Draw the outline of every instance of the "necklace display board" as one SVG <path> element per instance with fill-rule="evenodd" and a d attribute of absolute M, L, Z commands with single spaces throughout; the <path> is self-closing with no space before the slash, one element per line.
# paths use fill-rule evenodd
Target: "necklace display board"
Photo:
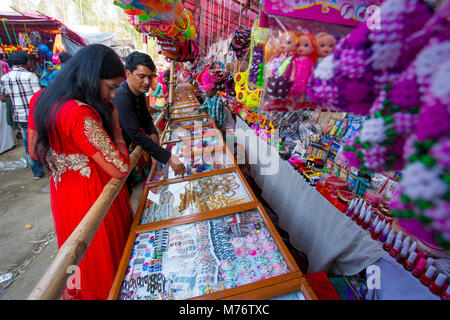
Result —
<path fill-rule="evenodd" d="M 108 299 L 131 300 L 209 299 L 267 299 L 300 290 L 306 299 L 317 299 L 295 261 L 245 179 L 221 136 L 217 135 L 187 139 L 161 144 L 169 149 L 184 150 L 183 145 L 187 143 L 194 147 L 199 140 L 202 144 L 198 148 L 183 155 L 180 159 L 186 165 L 188 173 L 183 177 L 176 177 L 167 165 L 154 164 L 140 201 L 114 283 Z M 189 171 L 189 165 L 208 163 L 205 157 L 204 141 L 211 142 L 207 147 L 218 147 L 211 155 L 220 154 L 223 161 L 201 172 Z M 193 127 L 195 123 L 212 123 L 212 128 L 217 129 L 210 116 L 189 118 L 182 121 L 169 120 L 163 135 L 177 128 Z"/>

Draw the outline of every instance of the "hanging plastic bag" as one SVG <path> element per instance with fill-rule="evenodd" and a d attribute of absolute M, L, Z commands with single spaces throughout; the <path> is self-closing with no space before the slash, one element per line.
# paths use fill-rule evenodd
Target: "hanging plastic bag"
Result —
<path fill-rule="evenodd" d="M 263 22 L 268 18 L 262 11 L 261 17 L 256 20 L 253 24 L 251 32 L 250 59 L 248 73 L 248 82 L 250 87 L 255 87 L 257 86 L 261 88 L 264 86 L 264 76 L 265 54 L 265 46 L 268 39 L 271 33 L 271 29 L 261 26 L 267 26 L 267 22 Z"/>

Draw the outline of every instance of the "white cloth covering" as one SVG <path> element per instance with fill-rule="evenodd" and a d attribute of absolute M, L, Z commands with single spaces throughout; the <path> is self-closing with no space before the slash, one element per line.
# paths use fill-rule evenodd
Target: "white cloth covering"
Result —
<path fill-rule="evenodd" d="M 289 240 L 294 247 L 307 255 L 309 265 L 307 273 L 313 273 L 322 270 L 327 273 L 341 274 L 335 263 L 341 268 L 345 275 L 353 275 L 358 273 L 381 258 L 385 253 L 380 242 L 372 239 L 368 231 L 363 229 L 344 214 L 339 211 L 314 188 L 304 181 L 301 175 L 292 168 L 288 162 L 280 159 L 277 152 L 273 149 L 274 154 L 270 157 L 271 161 L 269 165 L 274 169 L 279 168 L 274 175 L 261 175 L 264 159 L 261 159 L 261 150 L 268 150 L 272 148 L 258 136 L 258 152 L 256 158 L 254 148 L 250 153 L 249 142 L 245 146 L 247 160 L 256 159 L 256 164 L 250 163 L 250 173 L 262 191 L 262 196 L 277 214 L 279 218 L 279 226 L 289 234 Z M 250 127 L 237 116 L 236 121 L 236 136 Z M 272 162 L 278 160 L 278 165 Z"/>
<path fill-rule="evenodd" d="M 10 149 L 14 146 L 14 138 L 12 128 L 8 125 L 7 120 L 7 112 L 6 103 L 4 102 L 0 102 L 0 154 Z"/>

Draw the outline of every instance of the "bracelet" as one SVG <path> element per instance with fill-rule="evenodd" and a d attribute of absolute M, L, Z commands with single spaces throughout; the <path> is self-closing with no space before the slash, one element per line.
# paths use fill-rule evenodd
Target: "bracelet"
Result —
<path fill-rule="evenodd" d="M 113 130 L 116 130 L 122 132 L 122 129 L 119 127 L 113 127 Z"/>

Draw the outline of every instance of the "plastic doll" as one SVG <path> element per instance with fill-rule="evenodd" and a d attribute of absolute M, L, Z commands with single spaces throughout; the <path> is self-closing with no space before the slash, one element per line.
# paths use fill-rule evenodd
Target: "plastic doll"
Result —
<path fill-rule="evenodd" d="M 332 53 L 335 47 L 336 41 L 335 37 L 330 34 L 323 32 L 319 33 L 315 36 L 315 37 L 317 44 L 317 51 L 319 58 L 319 63 L 325 57 Z"/>
<path fill-rule="evenodd" d="M 317 47 L 315 39 L 312 35 L 308 34 L 302 34 L 298 37 L 298 41 L 296 51 L 296 57 L 294 60 L 293 72 L 292 73 L 291 80 L 294 81 L 290 92 L 291 96 L 295 97 L 299 97 L 299 107 L 304 102 L 305 98 L 305 94 L 308 80 L 313 71 L 314 67 L 317 62 Z"/>
<path fill-rule="evenodd" d="M 293 103 L 287 99 L 289 93 L 292 86 L 292 82 L 291 78 L 293 67 L 293 62 L 295 51 L 297 46 L 295 33 L 289 31 L 282 33 L 277 41 L 271 42 L 276 48 L 269 48 L 269 54 L 271 57 L 268 69 L 267 70 L 267 76 L 266 93 L 269 98 L 269 104 L 266 108 L 266 110 L 277 111 L 289 111 L 284 107 L 288 104 Z"/>

